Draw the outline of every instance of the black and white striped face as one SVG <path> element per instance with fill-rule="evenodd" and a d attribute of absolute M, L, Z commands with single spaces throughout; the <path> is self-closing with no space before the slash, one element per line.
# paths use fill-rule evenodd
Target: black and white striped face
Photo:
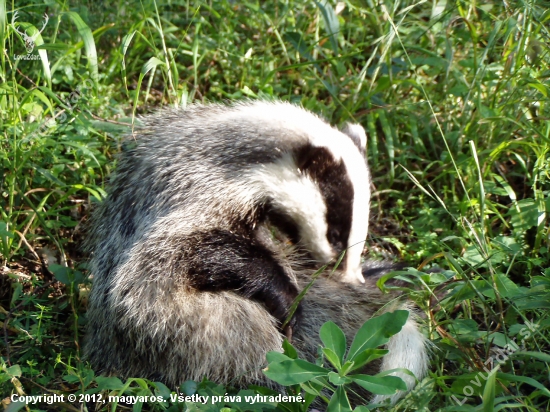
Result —
<path fill-rule="evenodd" d="M 352 283 L 363 283 L 364 279 L 361 270 L 361 255 L 368 230 L 369 207 L 370 201 L 370 180 L 367 166 L 363 154 L 366 142 L 366 134 L 360 125 L 348 125 L 345 130 L 345 134 L 335 131 L 339 136 L 331 136 L 319 143 L 326 145 L 313 147 L 306 153 L 297 156 L 302 172 L 310 177 L 316 184 L 323 199 L 325 207 L 325 224 L 320 226 L 317 230 L 325 230 L 326 238 L 333 252 L 336 256 L 346 249 L 342 280 Z"/>
<path fill-rule="evenodd" d="M 269 194 L 269 205 L 279 214 L 294 224 L 299 242 L 319 263 L 326 263 L 338 256 L 342 251 L 346 250 L 343 266 L 342 280 L 351 283 L 363 283 L 364 279 L 361 272 L 361 255 L 368 230 L 370 187 L 369 173 L 363 153 L 366 138 L 364 130 L 358 125 L 348 125 L 342 133 L 305 110 L 293 107 L 284 116 L 283 126 L 293 133 L 306 136 L 303 144 L 297 147 L 290 153 L 284 154 L 278 161 L 262 165 L 255 169 L 255 181 L 262 185 L 262 192 Z"/>

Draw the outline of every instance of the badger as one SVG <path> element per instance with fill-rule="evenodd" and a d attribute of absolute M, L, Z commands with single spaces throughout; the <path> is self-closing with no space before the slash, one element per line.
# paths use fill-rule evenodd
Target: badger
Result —
<path fill-rule="evenodd" d="M 196 104 L 183 109 L 171 109 L 145 118 L 141 127 L 126 141 L 110 183 L 107 196 L 92 216 L 87 243 L 94 286 L 90 296 L 85 354 L 98 372 L 123 376 L 138 376 L 159 380 L 174 388 L 187 380 L 205 379 L 241 387 L 253 384 L 274 385 L 261 373 L 267 351 L 280 350 L 286 334 L 305 358 L 314 360 L 319 348 L 318 331 L 323 322 L 333 320 L 342 327 L 350 339 L 363 322 L 390 303 L 393 297 L 383 295 L 374 285 L 372 273 L 384 273 L 392 269 L 392 265 L 361 265 L 361 256 L 369 225 L 370 177 L 364 153 L 366 134 L 360 125 L 348 125 L 340 131 L 312 113 L 292 104 L 276 101 L 247 101 L 230 105 Z M 391 353 L 383 362 L 382 369 L 406 367 L 420 379 L 426 372 L 426 345 L 413 317 L 390 343 Z M 318 266 L 332 262 L 343 253 L 343 258 L 334 276 L 320 276 L 292 314 L 292 304 Z"/>

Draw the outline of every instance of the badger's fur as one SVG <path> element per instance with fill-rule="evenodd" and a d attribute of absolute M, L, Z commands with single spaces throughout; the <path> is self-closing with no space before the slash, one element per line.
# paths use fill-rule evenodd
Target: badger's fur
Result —
<path fill-rule="evenodd" d="M 280 389 L 261 372 L 266 365 L 266 352 L 281 351 L 283 339 L 277 320 L 260 303 L 228 291 L 192 293 L 180 289 L 166 294 L 148 310 L 139 310 L 123 316 L 109 308 L 92 305 L 88 313 L 89 328 L 85 352 L 96 371 L 124 377 L 143 377 L 163 382 L 174 390 L 186 380 L 200 381 L 204 378 L 240 388 L 253 384 Z M 349 344 L 362 324 L 374 315 L 385 311 L 411 308 L 405 303 L 393 302 L 395 295 L 381 293 L 374 283 L 377 278 L 368 278 L 365 285 L 346 284 L 323 275 L 315 281 L 302 301 L 303 311 L 302 320 L 294 331 L 292 343 L 298 350 L 300 358 L 314 362 L 319 355 L 319 330 L 325 322 L 332 320 L 342 328 Z M 400 333 L 394 336 L 389 343 L 390 354 L 385 357 L 381 366 L 369 367 L 363 372 L 371 373 L 398 368 L 408 368 L 419 380 L 425 376 L 427 368 L 425 339 L 418 329 L 413 312 Z M 312 278 L 304 273 L 297 275 L 299 287 L 307 285 Z M 409 375 L 399 374 L 411 390 L 416 381 Z M 382 402 L 385 397 L 377 395 L 372 402 Z M 361 392 L 360 388 L 354 388 L 367 400 L 369 395 Z M 387 266 L 380 274 L 393 270 L 393 266 Z M 392 396 L 393 402 L 401 395 Z"/>
<path fill-rule="evenodd" d="M 341 132 L 311 113 L 290 104 L 278 102 L 247 102 L 231 106 L 195 105 L 183 110 L 173 110 L 145 119 L 144 126 L 126 142 L 106 198 L 93 216 L 88 242 L 94 284 L 90 298 L 88 333 L 85 352 L 98 372 L 158 379 L 174 387 L 189 379 L 206 379 L 241 386 L 252 383 L 267 383 L 261 371 L 267 351 L 280 350 L 283 338 L 281 327 L 297 294 L 310 280 L 312 263 L 325 264 L 347 250 L 337 278 L 319 278 L 299 306 L 289 328 L 296 346 L 305 358 L 313 359 L 317 353 L 319 327 L 329 319 L 339 324 L 351 338 L 360 325 L 390 300 L 371 285 L 360 285 L 365 282 L 361 267 L 361 254 L 367 233 L 370 195 L 368 167 L 361 152 L 366 137 L 361 126 L 349 125 Z M 420 379 L 426 366 L 424 341 L 411 318 L 401 334 L 394 336 L 391 356 L 384 360 L 384 368 L 409 367 Z M 288 256 L 286 243 L 292 244 L 297 256 Z M 363 268 L 366 275 L 372 267 Z"/>
<path fill-rule="evenodd" d="M 367 234 L 370 193 L 368 171 L 364 157 L 349 136 L 335 129 L 311 113 L 287 103 L 250 102 L 229 107 L 217 105 L 195 105 L 183 111 L 173 111 L 149 118 L 135 139 L 128 141 L 111 184 L 109 196 L 97 212 L 91 236 L 93 243 L 92 272 L 96 278 L 96 297 L 100 288 L 108 288 L 108 293 L 101 291 L 102 304 L 114 305 L 123 312 L 147 307 L 162 294 L 171 293 L 175 286 L 202 291 L 233 290 L 246 297 L 261 301 L 278 320 L 282 322 L 298 291 L 284 262 L 277 258 L 276 251 L 258 238 L 254 231 L 267 220 L 284 229 L 296 244 L 320 264 L 328 262 L 347 248 L 341 279 L 350 282 L 363 282 L 360 265 L 363 246 Z M 361 134 L 351 131 L 350 136 Z"/>

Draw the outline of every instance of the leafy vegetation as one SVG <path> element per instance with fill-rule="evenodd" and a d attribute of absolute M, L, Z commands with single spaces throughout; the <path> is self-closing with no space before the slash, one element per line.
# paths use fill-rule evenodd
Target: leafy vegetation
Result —
<path fill-rule="evenodd" d="M 411 286 L 406 291 L 426 315 L 426 332 L 434 345 L 430 375 L 393 410 L 549 410 L 550 284 L 548 213 L 550 209 L 550 80 L 549 3 L 544 1 L 357 1 L 183 1 L 30 1 L 24 4 L 0 0 L 0 79 L 0 156 L 3 172 L 0 182 L 0 252 L 1 400 L 12 394 L 87 394 L 87 410 L 108 408 L 91 394 L 170 394 L 164 386 L 137 378 L 124 383 L 116 378 L 97 377 L 81 357 L 79 342 L 86 319 L 87 271 L 79 248 L 90 207 L 104 196 L 105 181 L 113 168 L 122 134 L 130 132 L 137 115 L 163 105 L 183 106 L 195 100 L 219 100 L 271 96 L 299 103 L 337 124 L 350 120 L 362 123 L 369 133 L 367 150 L 375 189 L 369 246 L 371 253 L 410 261 L 414 268 L 394 274 Z M 182 393 L 226 394 L 227 389 L 207 382 L 183 385 Z M 178 403 L 160 402 L 147 408 L 179 410 Z M 78 402 L 64 402 L 55 409 L 81 410 Z M 432 263 L 445 270 L 436 274 L 422 271 Z M 246 407 L 235 402 L 215 406 L 239 410 Z M 9 411 L 24 408 L 11 403 Z"/>
<path fill-rule="evenodd" d="M 323 356 L 336 371 L 297 358 L 297 351 L 285 340 L 285 353 L 271 352 L 266 355 L 269 363 L 264 373 L 272 380 L 282 385 L 291 387 L 291 393 L 301 394 L 304 389 L 305 404 L 298 410 L 306 410 L 317 397 L 323 398 L 327 405 L 327 410 L 351 410 L 351 405 L 346 391 L 354 392 L 350 387 L 353 383 L 373 394 L 387 396 L 396 394 L 398 390 L 407 391 L 407 386 L 401 378 L 396 376 L 388 376 L 388 370 L 373 376 L 362 374 L 349 374 L 353 371 L 357 372 L 367 364 L 387 354 L 389 350 L 377 349 L 388 342 L 390 337 L 399 332 L 407 320 L 410 312 L 403 310 L 384 314 L 366 321 L 358 331 L 348 350 L 344 332 L 334 323 L 330 321 L 321 326 L 320 335 L 323 346 L 322 350 Z M 333 392 L 330 399 L 326 398 L 323 391 Z M 288 410 L 296 410 L 289 404 Z"/>

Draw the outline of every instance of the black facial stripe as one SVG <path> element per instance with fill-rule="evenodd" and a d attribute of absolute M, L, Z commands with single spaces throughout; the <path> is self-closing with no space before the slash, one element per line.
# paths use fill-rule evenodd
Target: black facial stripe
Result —
<path fill-rule="evenodd" d="M 327 211 L 326 219 L 328 225 L 327 238 L 338 254 L 348 247 L 348 241 L 352 223 L 354 192 L 353 186 L 350 180 L 343 160 L 337 161 L 326 147 L 315 147 L 311 145 L 307 145 L 298 149 L 295 154 L 296 163 L 300 170 L 317 183 L 326 205 Z"/>

